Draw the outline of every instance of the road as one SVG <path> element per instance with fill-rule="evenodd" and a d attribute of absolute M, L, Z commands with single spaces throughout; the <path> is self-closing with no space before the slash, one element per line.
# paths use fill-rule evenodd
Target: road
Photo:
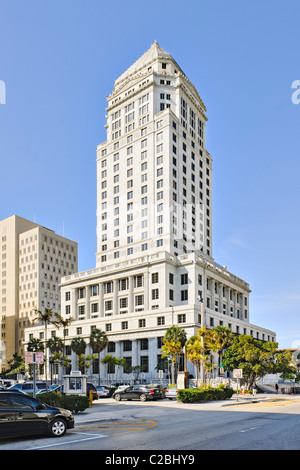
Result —
<path fill-rule="evenodd" d="M 102 421 L 90 414 L 88 420 L 78 420 L 75 429 L 68 431 L 64 437 L 56 439 L 45 437 L 0 441 L 0 450 L 94 450 L 109 451 L 119 451 L 116 455 L 120 455 L 120 450 L 132 451 L 134 456 L 134 451 L 180 451 L 188 456 L 192 451 L 205 450 L 298 450 L 300 446 L 299 428 L 300 424 L 300 402 L 291 398 L 283 400 L 279 399 L 260 403 L 239 404 L 235 403 L 225 406 L 221 406 L 216 403 L 185 405 L 175 402 L 171 403 L 167 400 L 152 403 L 130 402 L 116 402 L 111 399 L 102 399 L 101 404 L 101 413 L 106 416 L 112 415 L 115 419 Z"/>

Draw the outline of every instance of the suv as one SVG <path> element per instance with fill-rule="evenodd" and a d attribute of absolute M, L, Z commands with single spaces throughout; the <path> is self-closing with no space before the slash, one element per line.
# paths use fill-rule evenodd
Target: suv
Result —
<path fill-rule="evenodd" d="M 90 395 L 90 391 L 92 391 L 92 394 L 93 400 L 97 400 L 98 398 L 98 393 L 96 387 L 91 383 L 87 383 L 87 394 L 88 398 Z"/>
<path fill-rule="evenodd" d="M 19 391 L 30 394 L 33 394 L 33 382 L 29 381 L 27 382 L 14 384 L 6 390 L 13 391 Z M 40 390 L 48 388 L 46 382 L 38 381 L 36 383 L 36 394 Z"/>
<path fill-rule="evenodd" d="M 64 435 L 67 429 L 74 428 L 74 418 L 71 412 L 67 410 L 47 405 L 36 399 L 24 394 L 12 391 L 0 391 L 0 439 L 14 436 L 29 435 L 37 434 L 42 435 L 47 434 L 54 437 L 59 437 Z"/>

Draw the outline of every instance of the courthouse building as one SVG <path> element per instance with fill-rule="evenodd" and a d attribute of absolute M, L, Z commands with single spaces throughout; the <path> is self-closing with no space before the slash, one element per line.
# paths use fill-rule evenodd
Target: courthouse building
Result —
<path fill-rule="evenodd" d="M 173 325 L 184 327 L 189 338 L 203 325 L 210 328 L 220 325 L 228 326 L 234 333 L 247 334 L 262 340 L 275 340 L 275 333 L 250 323 L 249 284 L 214 261 L 212 239 L 212 158 L 206 148 L 206 108 L 197 90 L 171 55 L 154 42 L 150 48 L 115 81 L 113 91 L 107 99 L 106 120 L 107 140 L 97 147 L 97 242 L 96 267 L 88 271 L 66 275 L 61 282 L 61 312 L 67 318 L 72 317 L 76 320 L 67 329 L 67 345 L 74 337 L 82 336 L 88 344 L 91 331 L 95 328 L 103 329 L 109 337 L 109 346 L 102 354 L 110 353 L 119 358 L 124 357 L 128 366 L 142 366 L 148 380 L 156 380 L 158 375 L 157 367 L 161 354 L 162 339 L 167 329 Z M 115 378 L 112 370 L 101 364 L 101 379 Z M 38 329 L 26 329 L 26 338 L 38 336 Z M 118 372 L 118 379 L 131 379 L 121 368 Z M 194 374 L 194 367 L 189 363 L 190 372 Z M 71 358 L 76 369 L 74 353 Z M 53 329 L 52 334 L 61 334 Z"/>

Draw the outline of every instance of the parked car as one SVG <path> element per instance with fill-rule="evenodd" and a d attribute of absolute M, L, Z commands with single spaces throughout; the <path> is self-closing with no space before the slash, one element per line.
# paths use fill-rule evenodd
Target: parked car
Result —
<path fill-rule="evenodd" d="M 125 388 L 121 390 L 116 390 L 113 395 L 113 397 L 116 401 L 127 400 L 138 399 L 142 401 L 145 401 L 149 399 L 155 400 L 161 398 L 161 392 L 159 389 L 146 386 L 136 385 L 130 386 Z"/>
<path fill-rule="evenodd" d="M 131 386 L 129 385 L 122 385 L 118 386 L 116 389 L 115 387 L 115 392 L 113 393 L 117 392 L 122 391 Z"/>
<path fill-rule="evenodd" d="M 28 382 L 21 383 L 17 383 L 9 387 L 7 390 L 12 391 L 18 390 L 29 394 L 33 394 L 33 383 L 32 381 L 28 381 Z M 40 392 L 39 391 L 47 388 L 46 382 L 38 381 L 36 381 L 36 393 Z"/>
<path fill-rule="evenodd" d="M 63 392 L 64 386 L 62 385 L 53 384 L 48 387 L 48 390 L 47 388 L 43 389 L 39 389 L 37 393 L 38 394 L 50 392 L 59 392 L 63 394 Z"/>
<path fill-rule="evenodd" d="M 97 400 L 98 399 L 98 395 L 96 387 L 91 383 L 87 383 L 87 394 L 88 398 L 90 395 L 90 391 L 92 391 L 93 400 Z"/>
<path fill-rule="evenodd" d="M 23 393 L 5 390 L 0 392 L 0 438 L 6 438 L 14 436 L 29 435 L 49 435 L 53 437 L 60 437 L 64 435 L 66 430 L 74 427 L 74 417 L 70 411 L 48 405 Z"/>
<path fill-rule="evenodd" d="M 165 397 L 171 400 L 172 399 L 177 399 L 177 397 L 178 389 L 175 387 L 170 387 L 165 390 Z"/>
<path fill-rule="evenodd" d="M 96 388 L 97 390 L 98 398 L 107 397 L 109 396 L 109 392 L 110 392 L 108 388 L 101 386 L 97 386 Z"/>
<path fill-rule="evenodd" d="M 156 388 L 160 390 L 161 394 L 161 398 L 164 398 L 165 396 L 165 390 L 166 390 L 164 386 L 160 384 L 150 384 L 149 387 Z"/>

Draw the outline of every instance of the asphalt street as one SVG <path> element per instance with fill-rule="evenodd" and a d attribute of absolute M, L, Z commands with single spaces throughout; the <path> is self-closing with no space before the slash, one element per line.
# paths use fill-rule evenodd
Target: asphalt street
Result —
<path fill-rule="evenodd" d="M 118 451 L 119 457 L 123 451 L 134 453 L 138 451 L 177 451 L 191 453 L 203 450 L 298 450 L 300 446 L 299 428 L 300 424 L 300 396 L 261 395 L 256 397 L 234 397 L 230 400 L 197 404 L 183 404 L 176 401 L 160 400 L 153 402 L 126 401 L 118 402 L 112 399 L 101 399 L 94 402 L 91 408 L 75 416 L 76 427 L 61 438 L 35 437 L 1 441 L 0 450 L 98 450 L 105 456 L 106 452 Z"/>

